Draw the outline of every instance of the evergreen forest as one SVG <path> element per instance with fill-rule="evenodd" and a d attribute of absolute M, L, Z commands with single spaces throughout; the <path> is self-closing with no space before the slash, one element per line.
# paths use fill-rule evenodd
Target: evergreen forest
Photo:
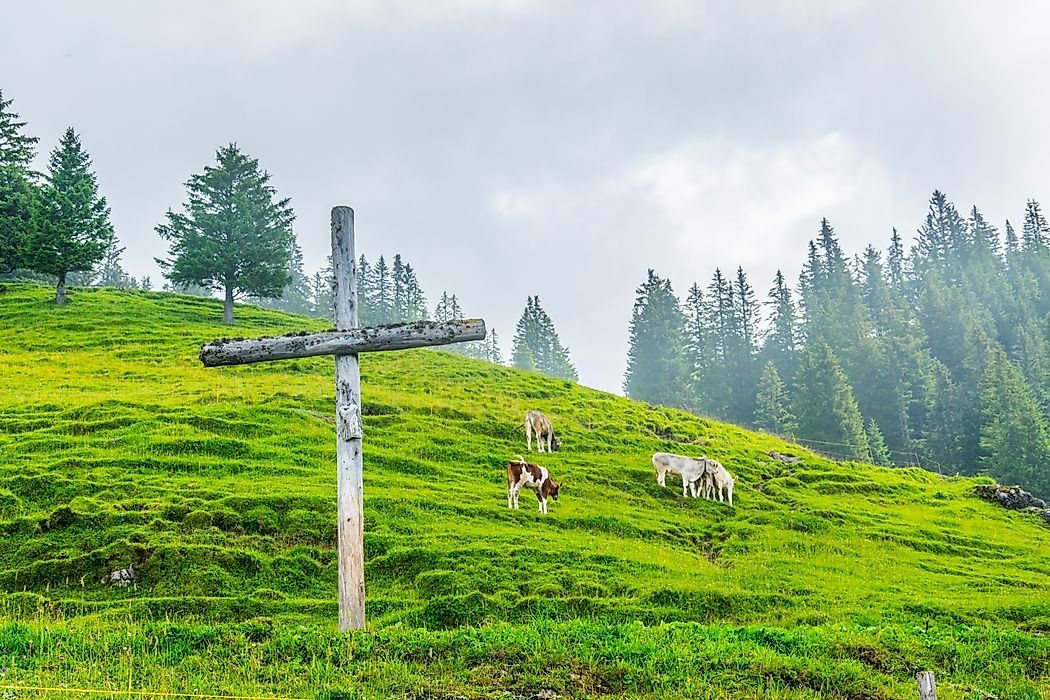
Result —
<path fill-rule="evenodd" d="M 845 252 L 831 223 L 825 218 L 808 246 L 800 278 L 794 288 L 779 271 L 762 300 L 741 267 L 732 275 L 717 269 L 706 286 L 693 282 L 680 301 L 669 282 L 652 270 L 638 288 L 631 321 L 625 392 L 632 398 L 676 407 L 787 437 L 833 457 L 889 465 L 919 465 L 944 474 L 987 474 L 1002 482 L 1020 484 L 1044 496 L 1050 495 L 1050 346 L 1050 228 L 1037 200 L 1028 200 L 1019 230 L 1007 220 L 1000 231 L 974 206 L 964 216 L 942 191 L 933 192 L 927 215 L 909 249 L 895 228 L 884 251 L 870 244 L 857 256 Z"/>

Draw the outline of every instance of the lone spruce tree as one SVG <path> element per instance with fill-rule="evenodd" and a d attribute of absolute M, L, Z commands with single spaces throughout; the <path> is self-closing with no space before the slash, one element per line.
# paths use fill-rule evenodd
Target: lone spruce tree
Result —
<path fill-rule="evenodd" d="M 295 239 L 292 227 L 294 216 L 288 198 L 276 200 L 276 191 L 269 183 L 270 175 L 259 168 L 258 161 L 241 152 L 234 142 L 216 151 L 216 166 L 206 166 L 203 173 L 192 176 L 186 184 L 188 199 L 184 206 L 185 213 L 167 212 L 167 223 L 156 226 L 156 231 L 169 245 L 169 259 L 155 259 L 171 283 L 200 285 L 224 292 L 224 322 L 233 323 L 233 300 L 247 296 L 278 298 L 290 281 L 290 265 Z"/>
<path fill-rule="evenodd" d="M 49 171 L 38 198 L 35 224 L 24 249 L 21 264 L 32 271 L 57 276 L 56 304 L 64 304 L 66 300 L 66 279 L 69 272 L 90 272 L 114 243 L 114 232 L 109 218 L 110 210 L 104 197 L 100 196 L 88 153 L 84 150 L 74 129 L 69 127 L 50 156 Z"/>
<path fill-rule="evenodd" d="M 35 146 L 38 139 L 21 133 L 26 122 L 19 120 L 19 115 L 9 110 L 13 100 L 4 100 L 0 90 L 0 273 L 10 272 L 19 266 L 19 252 L 31 230 L 33 196 L 35 192 L 34 177 L 29 165 L 35 155 Z"/>

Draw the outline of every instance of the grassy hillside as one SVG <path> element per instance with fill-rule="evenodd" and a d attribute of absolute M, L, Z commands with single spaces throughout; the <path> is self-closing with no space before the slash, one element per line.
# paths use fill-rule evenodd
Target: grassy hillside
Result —
<path fill-rule="evenodd" d="M 368 630 L 348 636 L 336 633 L 333 360 L 327 358 L 208 370 L 197 361 L 199 344 L 223 335 L 273 335 L 324 323 L 242 306 L 234 330 L 222 325 L 220 302 L 161 293 L 74 290 L 69 306 L 56 309 L 47 288 L 7 284 L 0 295 L 0 665 L 7 668 L 0 685 L 136 688 L 303 697 L 530 697 L 542 689 L 573 697 L 914 698 L 914 671 L 936 670 L 942 698 L 1050 698 L 1050 531 L 1032 516 L 1004 510 L 972 496 L 973 480 L 829 461 L 772 438 L 558 381 L 429 349 L 362 356 L 365 427 L 365 503 Z M 528 407 L 550 415 L 565 444 L 554 456 L 532 456 L 564 482 L 561 499 L 540 517 L 528 492 L 519 511 L 507 510 L 503 465 L 526 447 L 520 424 Z M 682 498 L 676 476 L 659 489 L 649 459 L 654 450 L 717 457 L 737 477 L 736 506 Z M 138 584 L 124 590 L 99 584 L 105 572 L 135 564 Z M 784 465 L 765 456 L 771 449 L 803 456 L 802 464 Z"/>

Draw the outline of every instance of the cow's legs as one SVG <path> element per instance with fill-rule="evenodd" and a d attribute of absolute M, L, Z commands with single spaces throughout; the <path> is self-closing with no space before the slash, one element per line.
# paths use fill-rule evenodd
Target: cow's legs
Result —
<path fill-rule="evenodd" d="M 662 487 L 666 486 L 665 482 L 666 472 L 657 468 L 657 480 L 658 484 Z"/>
<path fill-rule="evenodd" d="M 540 514 L 547 514 L 547 507 L 546 509 L 547 504 L 546 499 L 541 495 L 537 492 L 537 496 L 539 504 L 539 510 Z"/>

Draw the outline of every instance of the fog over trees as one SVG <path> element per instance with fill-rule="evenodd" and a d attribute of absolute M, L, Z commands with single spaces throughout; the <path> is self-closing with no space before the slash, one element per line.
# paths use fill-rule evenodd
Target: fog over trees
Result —
<path fill-rule="evenodd" d="M 893 230 L 883 251 L 871 245 L 852 258 L 843 250 L 831 222 L 822 219 L 805 251 L 805 264 L 794 292 L 778 271 L 764 304 L 759 304 L 743 269 L 731 277 L 716 269 L 706 289 L 694 282 L 682 302 L 672 300 L 670 283 L 651 271 L 635 302 L 625 388 L 632 398 L 671 405 L 787 436 L 834 456 L 878 463 L 915 464 L 946 473 L 987 473 L 1003 481 L 1018 482 L 1047 495 L 1050 491 L 1048 424 L 1050 417 L 1050 228 L 1038 202 L 1029 199 L 1024 209 L 1020 236 L 1008 220 L 999 231 L 974 205 L 964 217 L 942 191 L 935 191 L 911 249 L 906 251 L 900 232 Z"/>

